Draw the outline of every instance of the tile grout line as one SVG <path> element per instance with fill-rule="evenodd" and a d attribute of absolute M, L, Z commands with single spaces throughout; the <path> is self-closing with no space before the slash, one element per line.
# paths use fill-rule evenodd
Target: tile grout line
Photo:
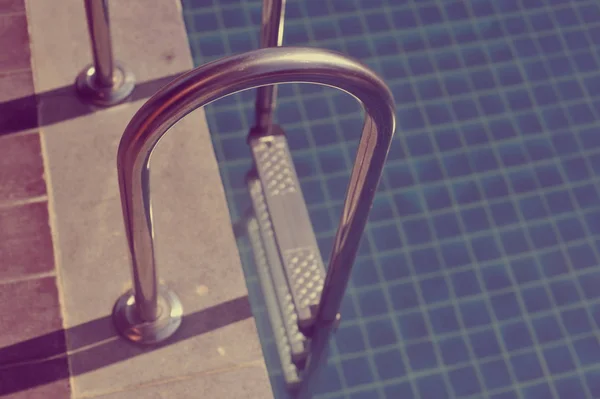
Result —
<path fill-rule="evenodd" d="M 65 295 L 63 286 L 59 271 L 59 266 L 61 257 L 60 248 L 58 244 L 59 240 L 56 216 L 54 205 L 53 191 L 48 160 L 48 156 L 45 138 L 45 133 L 43 127 L 39 124 L 42 119 L 41 104 L 36 101 L 36 108 L 38 120 L 38 130 L 42 160 L 44 169 L 43 178 L 46 184 L 46 192 L 48 216 L 48 221 L 52 242 L 55 283 L 57 288 L 59 308 L 61 319 L 65 343 L 65 354 L 67 365 L 67 369 L 69 377 L 68 382 L 68 390 L 70 398 L 74 399 L 74 380 L 71 360 L 69 354 L 69 337 L 67 333 L 67 313 L 65 305 Z M 30 62 L 34 91 L 34 95 L 37 95 L 38 77 L 38 72 L 33 49 L 35 45 L 32 40 L 31 27 L 29 23 L 33 0 L 24 0 L 25 6 L 25 13 L 29 38 L 30 54 Z"/>

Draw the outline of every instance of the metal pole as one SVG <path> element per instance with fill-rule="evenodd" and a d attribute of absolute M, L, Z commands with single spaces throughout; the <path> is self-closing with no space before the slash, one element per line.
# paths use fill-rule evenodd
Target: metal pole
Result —
<path fill-rule="evenodd" d="M 84 0 L 85 9 L 92 49 L 93 64 L 86 67 L 80 74 L 77 79 L 76 85 L 78 93 L 83 101 L 102 106 L 108 106 L 123 102 L 131 93 L 135 84 L 135 77 L 119 64 L 113 61 L 113 55 L 110 31 L 109 11 L 107 0 Z"/>
<path fill-rule="evenodd" d="M 283 41 L 284 20 L 285 8 L 285 0 L 263 0 L 262 13 L 261 42 L 260 44 L 261 48 L 276 47 L 281 46 Z M 276 96 L 276 86 L 264 86 L 257 89 L 255 108 L 255 128 L 262 132 L 267 132 L 272 122 L 272 115 L 275 108 Z"/>
<path fill-rule="evenodd" d="M 361 235 L 364 229 L 391 142 L 395 126 L 393 97 L 386 85 L 377 75 L 361 63 L 336 53 L 321 49 L 277 47 L 257 50 L 221 59 L 197 68 L 174 80 L 149 99 L 132 118 L 121 139 L 117 156 L 119 181 L 123 214 L 133 270 L 134 288 L 118 299 L 113 314 L 117 329 L 128 339 L 141 343 L 153 343 L 164 339 L 174 333 L 181 321 L 181 306 L 175 295 L 165 288 L 157 288 L 149 182 L 149 159 L 156 144 L 172 125 L 192 111 L 225 96 L 256 87 L 292 82 L 320 84 L 340 89 L 352 95 L 360 101 L 365 110 L 366 117 L 354 167 L 351 174 L 347 198 L 345 202 L 323 294 L 323 303 L 317 318 L 316 329 L 322 326 L 328 329 L 335 321 L 338 308 L 343 296 Z"/>
<path fill-rule="evenodd" d="M 101 87 L 113 87 L 113 58 L 109 22 L 109 13 L 107 0 L 84 0 L 89 32 L 91 40 L 95 74 L 94 75 L 94 83 Z"/>

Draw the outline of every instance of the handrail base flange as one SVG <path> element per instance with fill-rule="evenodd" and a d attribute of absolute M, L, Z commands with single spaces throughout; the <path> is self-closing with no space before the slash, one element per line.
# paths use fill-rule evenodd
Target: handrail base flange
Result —
<path fill-rule="evenodd" d="M 158 295 L 159 316 L 157 320 L 150 322 L 141 321 L 137 316 L 137 311 L 135 303 L 135 298 L 133 290 L 129 290 L 118 299 L 113 309 L 113 321 L 120 335 L 132 342 L 143 345 L 149 345 L 158 343 L 167 339 L 175 333 L 181 324 L 183 312 L 181 302 L 175 293 L 164 286 L 159 286 Z"/>
<path fill-rule="evenodd" d="M 75 86 L 80 100 L 86 103 L 101 107 L 109 107 L 124 102 L 131 94 L 135 87 L 135 78 L 133 73 L 117 62 L 114 69 L 114 83 L 112 87 L 102 87 L 95 84 L 95 69 L 93 65 L 89 65 L 84 68 L 77 77 Z"/>

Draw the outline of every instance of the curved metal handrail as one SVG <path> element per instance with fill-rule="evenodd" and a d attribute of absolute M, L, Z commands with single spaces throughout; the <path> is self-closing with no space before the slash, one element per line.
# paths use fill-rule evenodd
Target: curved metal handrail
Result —
<path fill-rule="evenodd" d="M 391 142 L 395 126 L 393 98 L 385 83 L 373 72 L 361 63 L 334 52 L 319 49 L 278 47 L 257 50 L 221 59 L 197 68 L 177 78 L 150 98 L 133 117 L 122 136 L 118 151 L 118 169 L 123 214 L 132 263 L 134 287 L 133 293 L 125 294 L 115 305 L 115 321 L 120 332 L 131 340 L 148 343 L 156 342 L 173 333 L 179 325 L 179 321 L 170 323 L 161 320 L 165 312 L 161 313 L 155 266 L 149 178 L 149 163 L 153 149 L 169 128 L 190 112 L 222 97 L 248 89 L 282 83 L 312 83 L 333 87 L 349 93 L 359 100 L 366 112 L 362 134 L 329 264 L 316 325 L 333 324 L 343 297 L 351 269 Z M 180 317 L 181 309 L 173 293 L 163 292 L 163 301 L 176 307 L 174 318 Z"/>

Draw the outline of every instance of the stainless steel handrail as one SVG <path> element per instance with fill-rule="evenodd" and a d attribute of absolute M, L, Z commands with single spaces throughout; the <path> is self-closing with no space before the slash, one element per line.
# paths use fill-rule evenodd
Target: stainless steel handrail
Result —
<path fill-rule="evenodd" d="M 154 147 L 172 125 L 192 111 L 230 94 L 257 87 L 283 83 L 313 83 L 337 88 L 354 96 L 366 110 L 365 122 L 349 184 L 341 220 L 335 240 L 316 325 L 328 326 L 334 322 L 345 291 L 352 265 L 382 171 L 395 128 L 394 105 L 392 95 L 382 80 L 363 64 L 334 52 L 319 49 L 278 47 L 257 50 L 221 59 L 197 68 L 174 80 L 149 99 L 133 117 L 122 136 L 117 157 L 122 206 L 133 271 L 133 291 L 122 296 L 115 305 L 114 314 L 117 327 L 124 336 L 136 342 L 156 342 L 172 334 L 179 324 L 182 309 L 175 296 L 166 289 L 159 290 L 155 266 L 149 178 L 149 163 Z"/>
<path fill-rule="evenodd" d="M 265 48 L 282 46 L 283 40 L 284 21 L 285 11 L 285 0 L 263 0 L 262 7 L 262 15 L 261 38 L 260 47 Z M 272 116 L 276 100 L 276 86 L 264 86 L 257 88 L 255 107 L 255 129 L 259 129 L 264 132 L 271 126 L 272 120 Z"/>
<path fill-rule="evenodd" d="M 114 105 L 123 101 L 132 93 L 135 83 L 135 79 L 132 73 L 127 70 L 120 64 L 113 61 L 113 54 L 110 30 L 109 12 L 107 0 L 84 0 L 87 22 L 92 48 L 93 64 L 86 67 L 78 76 L 76 82 L 77 92 L 83 101 L 102 106 Z"/>

